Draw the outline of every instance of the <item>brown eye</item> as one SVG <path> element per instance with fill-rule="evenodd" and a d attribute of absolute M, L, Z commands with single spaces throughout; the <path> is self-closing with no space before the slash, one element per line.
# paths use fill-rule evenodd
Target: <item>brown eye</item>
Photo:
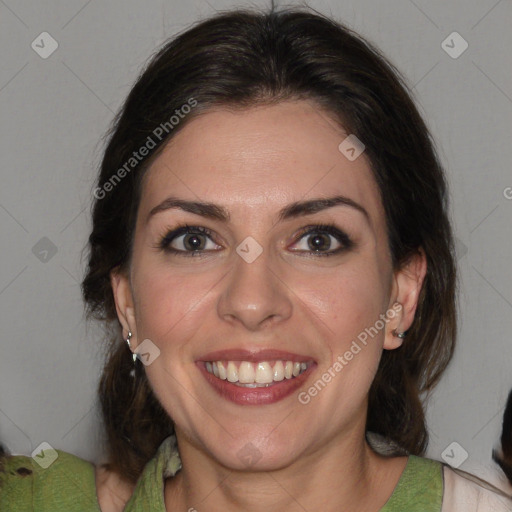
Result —
<path fill-rule="evenodd" d="M 310 253 L 323 256 L 328 256 L 340 253 L 352 247 L 353 243 L 348 235 L 332 225 L 320 225 L 316 226 L 309 226 L 303 229 L 298 240 L 292 247 L 291 251 Z"/>
<path fill-rule="evenodd" d="M 308 245 L 311 250 L 316 251 L 325 251 L 331 249 L 332 242 L 331 238 L 335 238 L 331 236 L 333 235 L 329 235 L 322 233 L 320 234 L 308 235 Z M 335 243 L 340 243 L 335 240 Z"/>
<path fill-rule="evenodd" d="M 182 226 L 171 231 L 164 236 L 158 245 L 159 248 L 168 252 L 186 256 L 187 254 L 191 256 L 206 252 L 219 250 L 221 247 L 214 242 L 211 237 L 212 235 L 211 231 L 206 228 L 199 226 Z"/>
<path fill-rule="evenodd" d="M 203 235 L 193 234 L 187 234 L 183 236 L 182 243 L 186 250 L 201 250 L 205 248 L 206 242 Z"/>

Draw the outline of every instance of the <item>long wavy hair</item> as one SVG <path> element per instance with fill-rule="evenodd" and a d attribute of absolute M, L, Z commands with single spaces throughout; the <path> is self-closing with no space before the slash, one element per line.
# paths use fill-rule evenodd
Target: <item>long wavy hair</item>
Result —
<path fill-rule="evenodd" d="M 110 273 L 115 267 L 125 272 L 129 266 L 143 174 L 165 145 L 186 124 L 212 107 L 244 108 L 302 98 L 315 102 L 347 131 L 363 141 L 385 210 L 388 240 L 395 270 L 420 248 L 424 249 L 428 266 L 414 321 L 401 348 L 384 352 L 370 391 L 366 430 L 382 434 L 415 455 L 424 455 L 428 440 L 423 403 L 452 358 L 456 336 L 456 273 L 452 232 L 448 214 L 448 195 L 444 173 L 428 130 L 400 73 L 374 46 L 343 25 L 305 7 L 270 11 L 234 10 L 221 13 L 200 22 L 163 45 L 150 60 L 133 87 L 109 131 L 93 199 L 92 228 L 88 242 L 88 266 L 81 286 L 88 316 L 105 322 L 108 351 L 98 389 L 107 441 L 108 467 L 134 483 L 165 437 L 173 433 L 173 423 L 152 392 L 141 363 L 137 361 L 134 375 L 132 355 L 123 339 L 110 282 Z M 174 126 L 168 120 L 193 98 L 198 104 Z M 132 154 L 148 144 L 149 137 L 154 145 L 145 157 L 134 164 Z"/>

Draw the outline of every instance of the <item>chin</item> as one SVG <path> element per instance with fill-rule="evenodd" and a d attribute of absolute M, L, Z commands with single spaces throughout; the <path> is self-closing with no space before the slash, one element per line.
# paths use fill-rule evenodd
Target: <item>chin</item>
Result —
<path fill-rule="evenodd" d="M 280 470 L 292 464 L 297 457 L 297 452 L 293 450 L 288 446 L 286 450 L 270 447 L 259 448 L 255 443 L 250 441 L 241 445 L 237 445 L 227 453 L 224 451 L 221 453 L 212 453 L 211 455 L 221 464 L 232 470 L 247 472 L 264 472 Z"/>

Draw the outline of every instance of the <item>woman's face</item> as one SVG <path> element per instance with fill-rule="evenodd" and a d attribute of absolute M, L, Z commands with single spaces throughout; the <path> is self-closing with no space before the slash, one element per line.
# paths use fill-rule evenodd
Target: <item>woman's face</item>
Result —
<path fill-rule="evenodd" d="M 393 271 L 388 247 L 383 206 L 365 154 L 350 160 L 337 148 L 348 135 L 312 102 L 298 101 L 237 111 L 212 110 L 189 122 L 154 161 L 145 178 L 135 231 L 132 265 L 128 276 L 114 275 L 113 282 L 120 321 L 133 332 L 132 347 L 145 341 L 146 374 L 158 399 L 175 423 L 179 441 L 233 469 L 252 466 L 263 469 L 281 467 L 352 435 L 361 436 L 364 431 L 368 394 L 383 348 L 395 349 L 400 343 L 391 330 L 406 330 L 412 320 L 418 279 Z M 185 225 L 191 226 L 190 233 L 175 231 Z"/>

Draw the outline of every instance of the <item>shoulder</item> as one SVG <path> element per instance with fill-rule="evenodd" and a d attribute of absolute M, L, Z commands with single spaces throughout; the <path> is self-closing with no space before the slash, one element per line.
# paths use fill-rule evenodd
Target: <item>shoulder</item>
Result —
<path fill-rule="evenodd" d="M 466 512 L 470 510 L 477 512 L 512 512 L 512 496 L 488 482 L 470 473 L 443 464 L 444 494 L 442 512 Z"/>
<path fill-rule="evenodd" d="M 420 495 L 439 492 L 440 486 L 442 490 L 442 512 L 512 512 L 512 488 L 508 491 L 503 491 L 485 480 L 467 472 L 451 467 L 447 464 L 430 458 L 410 455 L 407 469 L 399 482 L 399 486 L 419 489 L 413 494 L 416 501 Z M 372 432 L 367 432 L 366 436 L 369 443 L 377 452 L 386 455 L 404 455 L 405 450 L 388 439 Z"/>
<path fill-rule="evenodd" d="M 93 464 L 76 456 L 66 452 L 58 450 L 48 449 L 33 457 L 21 455 L 8 456 L 3 458 L 3 468 L 0 472 L 0 510 L 8 510 L 12 512 L 31 510 L 46 511 L 55 511 L 66 510 L 66 512 L 80 511 L 101 511 L 96 497 L 95 476 L 95 469 Z"/>

